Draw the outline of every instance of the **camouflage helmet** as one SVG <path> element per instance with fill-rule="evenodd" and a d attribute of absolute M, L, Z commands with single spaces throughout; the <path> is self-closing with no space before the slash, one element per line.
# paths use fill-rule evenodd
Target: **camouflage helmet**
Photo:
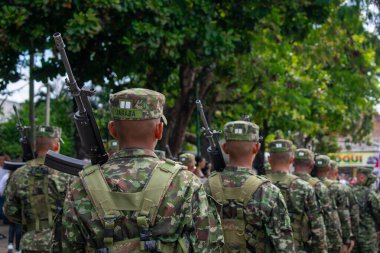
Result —
<path fill-rule="evenodd" d="M 303 148 L 299 149 L 298 148 L 295 152 L 295 160 L 297 161 L 299 160 L 314 161 L 314 154 L 311 150 Z"/>
<path fill-rule="evenodd" d="M 184 153 L 179 156 L 179 161 L 183 164 L 187 166 L 188 165 L 192 162 L 195 164 L 195 156 L 191 153 Z"/>
<path fill-rule="evenodd" d="M 228 141 L 251 141 L 255 142 L 259 141 L 259 127 L 254 123 L 246 121 L 233 121 L 225 124 L 224 129 L 225 140 Z"/>
<path fill-rule="evenodd" d="M 41 126 L 36 126 L 36 137 L 41 137 L 58 138 L 63 144 L 63 140 L 61 139 L 62 129 L 58 127 L 53 126 L 49 126 L 39 125 Z"/>
<path fill-rule="evenodd" d="M 329 166 L 330 166 L 331 160 L 327 155 L 318 155 L 315 159 L 315 167 L 318 168 L 325 168 Z"/>
<path fill-rule="evenodd" d="M 107 149 L 108 153 L 110 151 L 118 151 L 119 149 L 119 144 L 118 140 L 112 139 L 114 140 L 109 140 L 107 143 Z"/>
<path fill-rule="evenodd" d="M 142 120 L 162 118 L 163 122 L 167 125 L 167 121 L 163 113 L 163 109 L 165 104 L 165 96 L 158 92 L 152 90 L 140 88 L 133 88 L 124 90 L 111 95 L 109 100 L 110 104 L 111 114 L 112 118 L 116 120 Z"/>
<path fill-rule="evenodd" d="M 292 146 L 293 144 L 291 141 L 283 139 L 277 139 L 279 140 L 275 140 L 269 143 L 269 152 L 272 153 L 277 153 L 292 152 L 293 150 Z"/>

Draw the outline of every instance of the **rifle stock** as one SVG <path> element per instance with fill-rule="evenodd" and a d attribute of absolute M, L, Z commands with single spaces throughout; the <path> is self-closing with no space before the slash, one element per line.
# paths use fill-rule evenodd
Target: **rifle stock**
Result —
<path fill-rule="evenodd" d="M 210 145 L 207 149 L 208 154 L 209 156 L 214 170 L 219 171 L 223 171 L 226 166 L 226 165 L 221 148 L 219 143 L 218 136 L 221 132 L 217 131 L 211 129 L 208 124 L 205 116 L 202 104 L 200 100 L 196 100 L 196 103 L 198 111 L 200 115 L 201 120 L 203 124 L 203 128 L 202 128 L 204 136 L 209 140 Z"/>

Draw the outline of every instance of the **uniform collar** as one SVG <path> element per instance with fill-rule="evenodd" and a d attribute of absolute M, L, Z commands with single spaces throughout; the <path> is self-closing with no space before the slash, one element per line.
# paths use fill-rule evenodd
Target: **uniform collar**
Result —
<path fill-rule="evenodd" d="M 307 173 L 300 173 L 296 172 L 293 174 L 305 180 L 307 180 L 311 178 L 311 176 Z"/>
<path fill-rule="evenodd" d="M 288 174 L 290 173 L 286 171 L 275 171 L 269 170 L 271 171 L 267 171 L 266 173 L 271 174 L 285 174 L 283 175 Z"/>
<path fill-rule="evenodd" d="M 110 160 L 113 159 L 123 158 L 136 157 L 144 157 L 148 156 L 151 157 L 159 159 L 158 158 L 156 154 L 155 154 L 153 150 L 137 148 L 124 148 L 126 149 L 121 149 L 121 150 L 113 154 L 110 158 Z"/>

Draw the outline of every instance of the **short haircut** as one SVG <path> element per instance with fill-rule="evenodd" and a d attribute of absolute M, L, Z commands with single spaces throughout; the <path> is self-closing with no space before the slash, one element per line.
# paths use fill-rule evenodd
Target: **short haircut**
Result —
<path fill-rule="evenodd" d="M 252 154 L 252 150 L 255 143 L 256 144 L 258 142 L 246 141 L 227 141 L 226 144 L 229 155 L 233 157 L 240 156 L 246 156 Z"/>
<path fill-rule="evenodd" d="M 304 167 L 308 167 L 312 165 L 313 161 L 306 159 L 296 159 L 294 162 L 294 166 Z"/>
<path fill-rule="evenodd" d="M 289 163 L 289 159 L 293 156 L 293 152 L 280 152 L 276 153 L 270 153 L 270 162 L 272 166 L 285 165 L 287 165 Z"/>
<path fill-rule="evenodd" d="M 59 143 L 59 138 L 52 138 L 45 136 L 39 136 L 37 137 L 36 138 L 36 150 L 39 151 L 45 151 L 53 148 L 54 144 Z"/>

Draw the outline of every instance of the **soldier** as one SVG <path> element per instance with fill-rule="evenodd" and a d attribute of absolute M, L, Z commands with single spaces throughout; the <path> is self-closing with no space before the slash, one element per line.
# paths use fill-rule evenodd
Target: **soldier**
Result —
<path fill-rule="evenodd" d="M 37 126 L 36 131 L 36 148 L 37 158 L 33 160 L 28 161 L 25 166 L 21 167 L 15 171 L 9 180 L 5 193 L 7 197 L 4 207 L 4 211 L 9 220 L 15 223 L 22 223 L 24 232 L 20 245 L 22 252 L 48 252 L 60 250 L 61 213 L 66 191 L 66 187 L 69 176 L 52 169 L 44 166 L 44 157 L 49 149 L 59 153 L 60 147 L 61 128 L 49 126 Z"/>
<path fill-rule="evenodd" d="M 109 140 L 107 143 L 107 152 L 109 156 L 110 156 L 117 152 L 118 150 L 119 152 L 119 144 L 117 140 Z"/>
<path fill-rule="evenodd" d="M 331 218 L 332 218 L 330 222 L 326 221 L 326 224 L 329 224 L 327 228 L 328 229 L 327 234 L 329 238 L 329 248 L 328 253 L 340 253 L 343 245 L 342 236 L 341 224 L 338 211 L 337 191 L 333 188 L 330 188 L 330 186 L 334 186 L 333 182 L 327 178 L 329 173 L 330 167 L 330 158 L 325 155 L 320 155 L 316 157 L 315 163 L 316 175 L 319 180 L 327 187 L 332 206 L 331 214 Z"/>
<path fill-rule="evenodd" d="M 268 181 L 265 177 L 256 176 L 252 168 L 252 163 L 256 155 L 260 151 L 259 136 L 259 128 L 256 124 L 245 121 L 233 121 L 226 124 L 224 128 L 225 142 L 222 147 L 225 153 L 229 155 L 229 163 L 223 172 L 212 172 L 208 180 L 205 184 L 206 191 L 220 203 L 221 207 L 220 213 L 221 214 L 225 240 L 224 252 L 239 252 L 243 253 L 250 252 L 294 252 L 294 247 L 291 230 L 290 221 L 284 200 L 279 189 Z"/>
<path fill-rule="evenodd" d="M 111 115 L 113 120 L 109 122 L 108 127 L 110 134 L 119 141 L 120 151 L 116 153 L 102 166 L 88 166 L 80 173 L 80 177 L 72 183 L 65 200 L 63 221 L 64 231 L 64 252 L 159 252 L 219 252 L 223 239 L 219 217 L 211 214 L 216 213 L 215 206 L 208 202 L 207 196 L 199 179 L 185 168 L 170 160 L 160 161 L 154 152 L 157 141 L 161 139 L 166 120 L 163 114 L 165 99 L 163 94 L 150 90 L 138 88 L 121 91 L 112 95 L 110 99 Z"/>
<path fill-rule="evenodd" d="M 269 143 L 269 151 L 270 155 L 268 159 L 271 166 L 271 170 L 267 175 L 268 179 L 278 187 L 279 187 L 284 197 L 290 216 L 294 239 L 296 252 L 327 252 L 326 232 L 325 227 L 321 213 L 318 207 L 315 195 L 314 190 L 309 184 L 296 176 L 289 173 L 290 167 L 292 165 L 294 158 L 292 147 L 292 142 L 284 139 L 279 139 Z"/>
<path fill-rule="evenodd" d="M 195 166 L 195 156 L 193 154 L 189 153 L 184 153 L 180 155 L 179 156 L 179 162 L 180 162 L 185 166 L 186 166 L 189 171 L 194 172 L 196 167 Z"/>
<path fill-rule="evenodd" d="M 343 240 L 347 247 L 347 252 L 350 253 L 354 247 L 355 241 L 355 234 L 357 235 L 357 232 L 353 233 L 353 230 L 357 230 L 359 223 L 359 207 L 356 199 L 353 195 L 350 188 L 342 184 L 338 180 L 338 165 L 336 161 L 331 161 L 331 165 L 329 173 L 328 178 L 334 182 L 341 195 L 345 196 L 345 200 L 343 200 L 343 204 L 346 203 L 344 209 L 339 211 L 339 215 L 341 223 Z"/>
<path fill-rule="evenodd" d="M 339 229 L 340 229 L 334 219 L 335 219 L 334 212 L 332 206 L 332 202 L 330 198 L 328 188 L 317 178 L 309 176 L 314 166 L 314 155 L 312 151 L 307 149 L 297 149 L 295 152 L 295 158 L 294 163 L 295 175 L 307 182 L 314 188 L 315 193 L 318 206 L 322 214 L 326 230 L 327 244 L 329 249 L 333 248 L 333 244 L 332 242 L 341 240 L 340 232 Z M 312 247 L 314 245 L 315 241 L 312 243 Z M 341 223 L 339 221 L 338 225 Z"/>
<path fill-rule="evenodd" d="M 379 234 L 380 228 L 380 200 L 375 191 L 370 187 L 376 179 L 375 175 L 372 172 L 373 168 L 362 167 L 357 169 L 357 184 L 353 188 L 353 192 L 355 196 L 358 201 L 360 210 L 360 221 L 358 231 L 358 235 L 356 238 L 356 243 L 355 247 L 354 252 L 359 253 L 376 253 L 378 240 L 377 234 Z"/>
<path fill-rule="evenodd" d="M 154 150 L 155 153 L 160 160 L 162 160 L 166 159 L 166 155 L 165 151 L 159 150 Z"/>

